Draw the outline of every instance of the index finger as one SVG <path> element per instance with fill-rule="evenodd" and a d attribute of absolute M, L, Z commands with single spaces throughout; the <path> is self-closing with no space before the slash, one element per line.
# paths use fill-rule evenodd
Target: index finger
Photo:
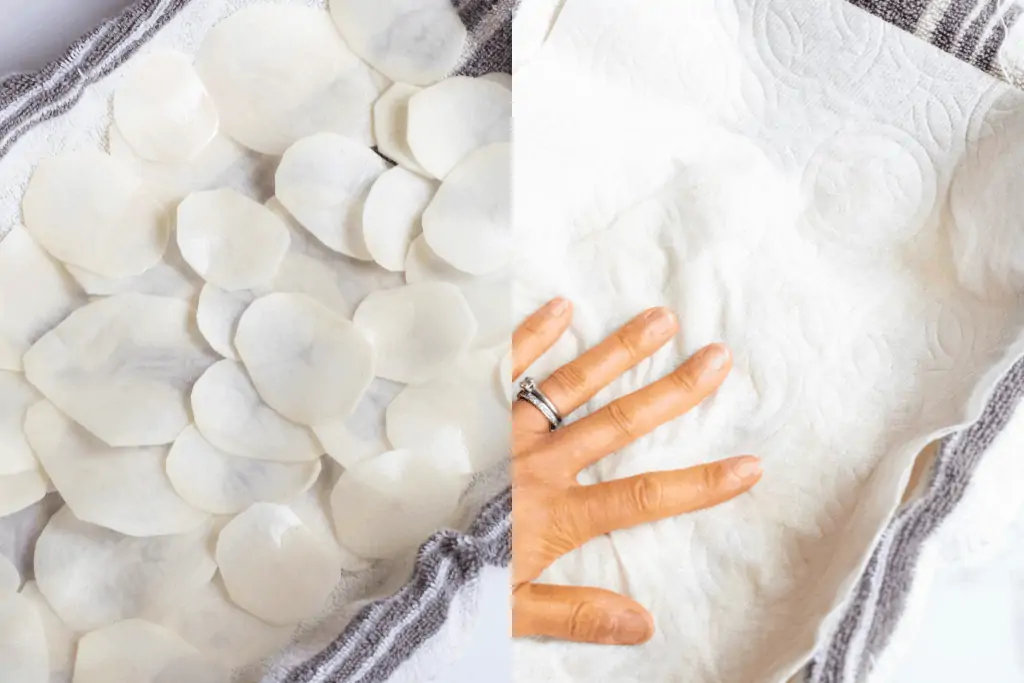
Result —
<path fill-rule="evenodd" d="M 559 297 L 552 300 L 531 315 L 514 331 L 512 339 L 512 354 L 513 364 L 512 379 L 518 379 L 520 375 L 556 343 L 568 328 L 571 321 L 572 305 L 568 300 Z"/>

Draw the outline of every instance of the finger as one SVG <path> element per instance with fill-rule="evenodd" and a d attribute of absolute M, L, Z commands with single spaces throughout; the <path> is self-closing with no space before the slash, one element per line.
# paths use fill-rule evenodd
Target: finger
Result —
<path fill-rule="evenodd" d="M 727 348 L 719 343 L 704 348 L 667 376 L 635 392 L 614 401 L 598 411 L 556 432 L 549 446 L 564 454 L 561 459 L 576 473 L 611 453 L 620 449 L 664 424 L 686 413 L 714 392 L 723 382 L 731 367 L 731 359 Z"/>
<path fill-rule="evenodd" d="M 513 637 L 544 636 L 561 640 L 612 645 L 633 645 L 643 643 L 650 639 L 654 631 L 653 619 L 645 609 L 629 598 L 603 589 L 535 584 L 525 584 L 514 593 L 513 612 Z"/>
<path fill-rule="evenodd" d="M 555 344 L 571 323 L 571 303 L 564 298 L 555 298 L 530 316 L 514 331 L 512 339 L 513 379 L 517 378 L 550 348 Z"/>
<path fill-rule="evenodd" d="M 539 388 L 559 410 L 563 416 L 568 415 L 595 396 L 598 392 L 622 374 L 659 349 L 678 332 L 679 326 L 676 316 L 666 308 L 654 308 L 640 314 L 603 341 L 573 361 L 561 367 L 540 383 Z M 546 428 L 548 423 L 542 414 L 530 405 L 520 402 L 514 408 L 514 418 L 519 426 Z"/>
<path fill-rule="evenodd" d="M 621 529 L 652 522 L 721 504 L 747 491 L 759 481 L 762 475 L 760 459 L 750 456 L 742 456 L 686 469 L 650 473 L 594 485 L 576 487 L 569 492 L 570 505 L 565 508 L 573 515 L 572 528 L 578 529 L 582 537 L 578 539 L 580 545 L 596 537 Z"/>

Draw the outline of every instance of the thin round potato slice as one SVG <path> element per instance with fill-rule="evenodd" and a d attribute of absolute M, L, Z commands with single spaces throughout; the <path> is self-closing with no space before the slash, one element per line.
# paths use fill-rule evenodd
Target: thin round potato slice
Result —
<path fill-rule="evenodd" d="M 0 517 L 4 517 L 26 509 L 44 498 L 49 491 L 50 483 L 40 466 L 32 470 L 15 474 L 0 476 Z"/>
<path fill-rule="evenodd" d="M 219 131 L 219 117 L 215 104 L 192 65 L 190 57 L 177 52 L 165 50 L 150 53 L 136 61 L 125 79 L 115 92 L 113 100 L 113 116 L 118 128 L 139 155 L 146 160 L 168 163 L 183 163 L 195 159 Z"/>
<path fill-rule="evenodd" d="M 288 508 L 325 544 L 337 552 L 343 571 L 351 573 L 364 571 L 371 566 L 370 561 L 360 557 L 352 551 L 339 543 L 335 533 L 330 498 L 338 477 L 333 470 L 341 468 L 332 467 L 334 461 L 328 461 L 328 467 L 324 467 L 318 480 L 311 489 L 298 496 L 288 504 Z"/>
<path fill-rule="evenodd" d="M 507 144 L 496 144 L 477 150 L 455 168 L 442 184 L 422 218 L 424 236 L 432 251 L 457 269 L 473 275 L 484 275 L 498 271 L 511 260 L 511 147 Z"/>
<path fill-rule="evenodd" d="M 413 550 L 433 532 L 450 523 L 456 510 L 461 493 L 469 481 L 469 467 L 464 454 L 453 446 L 442 450 L 393 450 L 355 465 L 341 475 L 332 493 L 332 506 L 336 530 L 341 543 L 363 557 L 388 559 Z"/>
<path fill-rule="evenodd" d="M 56 614 L 71 628 L 77 631 L 88 631 L 126 619 L 159 613 L 176 603 L 178 599 L 210 581 L 217 569 L 209 551 L 209 527 L 205 526 L 186 534 L 140 538 L 131 537 L 78 520 L 67 506 L 53 516 L 38 539 L 35 550 L 34 568 L 38 587 Z"/>
<path fill-rule="evenodd" d="M 471 345 L 475 348 L 489 348 L 509 341 L 514 328 L 511 311 L 512 281 L 510 269 L 504 268 L 483 276 L 473 276 L 455 268 L 433 253 L 426 241 L 425 237 L 421 235 L 414 240 L 407 254 L 405 273 L 406 283 L 413 284 L 424 282 L 448 282 L 458 287 L 463 294 L 478 323 L 478 332 Z"/>
<path fill-rule="evenodd" d="M 93 273 L 74 266 L 66 266 L 67 270 L 82 289 L 90 296 L 108 296 L 125 293 L 134 293 L 190 300 L 198 294 L 204 283 L 185 262 L 176 243 L 173 239 L 168 244 L 163 261 L 139 275 L 126 278 L 111 278 Z"/>
<path fill-rule="evenodd" d="M 388 450 L 387 445 L 380 441 L 366 441 L 355 436 L 344 422 L 340 421 L 335 423 L 316 425 L 313 429 L 318 439 L 326 450 L 328 456 L 344 468 L 348 468 L 362 461 L 380 454 Z"/>
<path fill-rule="evenodd" d="M 374 261 L 389 271 L 396 272 L 405 270 L 406 255 L 413 240 L 422 232 L 421 217 L 437 190 L 439 184 L 401 167 L 393 167 L 380 176 L 373 185 L 365 202 L 362 221 L 365 243 Z"/>
<path fill-rule="evenodd" d="M 275 214 L 260 204 L 233 190 L 221 189 L 192 194 L 179 205 L 177 212 L 177 241 L 183 258 L 204 280 L 228 291 L 242 290 L 269 282 L 275 275 L 290 245 L 290 239 L 287 228 Z"/>
<path fill-rule="evenodd" d="M 179 495 L 197 508 L 216 514 L 235 514 L 258 502 L 285 502 L 312 486 L 321 472 L 320 460 L 302 463 L 275 462 L 231 455 L 214 447 L 191 425 L 180 435 L 171 448 L 166 464 L 167 474 Z"/>
<path fill-rule="evenodd" d="M 409 100 L 407 141 L 416 161 L 434 177 L 444 179 L 462 161 L 473 152 L 488 145 L 510 142 L 512 103 L 512 92 L 502 85 L 486 79 L 457 76 L 440 82 L 416 94 Z"/>
<path fill-rule="evenodd" d="M 54 612 L 40 591 L 35 581 L 28 581 L 20 592 L 36 609 L 41 619 L 45 635 L 49 661 L 50 683 L 58 682 L 62 683 L 71 680 L 74 668 L 75 650 L 79 636 L 60 620 Z"/>
<path fill-rule="evenodd" d="M 25 420 L 25 433 L 54 485 L 77 518 L 130 536 L 143 537 L 182 533 L 194 530 L 209 520 L 209 515 L 187 503 L 175 492 L 165 470 L 168 451 L 167 447 L 112 448 L 61 413 L 48 401 L 43 400 L 30 407 Z"/>
<path fill-rule="evenodd" d="M 238 359 L 233 343 L 238 321 L 248 306 L 257 298 L 257 294 L 252 290 L 226 291 L 208 282 L 201 290 L 196 311 L 197 326 L 207 343 L 218 353 L 228 359 L 234 360 Z"/>
<path fill-rule="evenodd" d="M 362 333 L 353 325 L 306 295 L 277 293 L 258 299 L 244 313 L 239 323 L 235 346 L 258 392 L 266 403 L 290 420 L 308 426 L 345 418 L 352 412 L 369 386 L 374 376 L 374 350 Z"/>
<path fill-rule="evenodd" d="M 0 596 L 9 593 L 17 593 L 21 587 L 21 578 L 17 568 L 4 556 L 0 554 Z"/>
<path fill-rule="evenodd" d="M 196 383 L 192 391 L 192 409 L 198 431 L 215 447 L 237 457 L 292 463 L 308 463 L 319 459 L 325 451 L 308 428 L 288 420 L 264 402 L 242 365 L 229 359 L 212 365 Z"/>
<path fill-rule="evenodd" d="M 0 476 L 22 473 L 36 469 L 39 464 L 25 436 L 23 427 L 26 413 L 30 407 L 41 398 L 39 394 L 25 378 L 23 374 L 0 370 Z"/>
<path fill-rule="evenodd" d="M 429 176 L 428 172 L 416 161 L 408 144 L 408 104 L 411 97 L 420 92 L 422 88 L 404 83 L 395 83 L 374 103 L 374 126 L 378 148 L 381 153 L 399 165 L 420 175 Z"/>
<path fill-rule="evenodd" d="M 217 104 L 224 131 L 244 145 L 263 154 L 280 155 L 299 138 L 321 132 L 331 132 L 345 135 L 368 147 L 373 144 L 371 117 L 372 104 L 383 90 L 381 80 L 349 48 L 336 31 L 327 12 L 319 9 L 264 3 L 242 9 L 221 22 L 209 32 L 199 51 L 196 68 Z"/>
<path fill-rule="evenodd" d="M 0 594 L 0 683 L 49 683 L 50 677 L 49 657 L 46 640 L 46 635 L 42 619 L 31 601 L 19 593 Z"/>
<path fill-rule="evenodd" d="M 26 377 L 39 391 L 62 411 L 109 445 L 117 447 L 161 445 L 171 443 L 191 421 L 188 408 L 188 394 L 193 383 L 216 359 L 193 327 L 191 306 L 183 300 L 132 294 L 122 294 L 92 302 L 79 309 L 36 343 L 24 358 Z"/>
<path fill-rule="evenodd" d="M 44 158 L 37 166 L 26 189 L 22 203 L 25 226 L 36 241 L 48 252 L 61 261 L 107 277 L 127 277 L 139 274 L 154 266 L 161 260 L 170 236 L 170 221 L 165 208 L 147 188 L 141 177 L 126 163 L 97 150 L 81 150 Z"/>
<path fill-rule="evenodd" d="M 376 372 L 379 377 L 402 383 L 424 382 L 441 374 L 468 348 L 477 331 L 476 321 L 459 289 L 450 283 L 426 282 L 371 293 L 357 308 L 353 321 L 374 347 L 376 354 Z"/>
<path fill-rule="evenodd" d="M 386 162 L 369 148 L 349 138 L 334 134 L 324 133 L 300 139 L 284 153 L 275 176 L 275 189 L 278 200 L 299 223 L 325 245 L 338 252 L 360 260 L 372 260 L 362 235 L 362 217 L 363 205 L 373 183 L 387 168 Z"/>
<path fill-rule="evenodd" d="M 366 61 L 393 81 L 422 85 L 436 81 L 454 70 L 460 60 L 468 33 L 453 4 L 448 0 L 330 0 L 330 7 L 335 23 L 349 46 Z"/>
<path fill-rule="evenodd" d="M 63 268 L 36 243 L 24 228 L 16 225 L 0 242 L 0 356 L 0 370 L 22 371 L 22 358 L 34 342 L 86 301 L 85 295 Z"/>
<path fill-rule="evenodd" d="M 166 683 L 170 682 L 191 683 L 229 683 L 231 673 L 220 665 L 207 659 L 194 647 L 185 642 L 181 637 L 162 626 L 138 619 L 130 619 L 96 630 L 82 637 L 78 644 L 73 683 Z"/>
<path fill-rule="evenodd" d="M 490 350 L 470 353 L 441 377 L 425 383 L 407 386 L 389 405 L 386 412 L 387 438 L 394 448 L 413 450 L 427 446 L 438 449 L 455 436 L 461 449 L 467 452 L 475 472 L 484 471 L 507 455 L 510 436 L 510 409 L 498 390 L 495 377 L 500 364 L 500 356 Z"/>
<path fill-rule="evenodd" d="M 295 629 L 291 626 L 274 626 L 264 622 L 232 603 L 220 578 L 216 577 L 212 581 L 185 597 L 166 615 L 156 621 L 180 636 L 210 659 L 229 669 L 235 669 L 255 663 L 282 649 L 288 644 Z"/>
<path fill-rule="evenodd" d="M 235 603 L 266 622 L 276 625 L 296 624 L 321 612 L 327 606 L 327 600 L 340 580 L 341 564 L 339 553 L 310 530 L 292 510 L 285 506 L 259 502 L 236 517 L 223 528 L 217 541 L 216 557 L 227 591 Z"/>

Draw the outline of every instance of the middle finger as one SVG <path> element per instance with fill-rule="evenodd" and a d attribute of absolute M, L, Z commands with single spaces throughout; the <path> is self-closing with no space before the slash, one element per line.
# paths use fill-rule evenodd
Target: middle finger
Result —
<path fill-rule="evenodd" d="M 539 389 L 555 404 L 562 416 L 567 416 L 588 401 L 618 377 L 654 353 L 676 334 L 679 328 L 677 317 L 666 308 L 651 308 L 640 314 L 603 341 L 574 360 L 555 371 L 551 376 L 539 383 Z M 517 402 L 514 407 L 513 420 L 527 428 L 548 429 L 548 421 L 532 406 Z"/>

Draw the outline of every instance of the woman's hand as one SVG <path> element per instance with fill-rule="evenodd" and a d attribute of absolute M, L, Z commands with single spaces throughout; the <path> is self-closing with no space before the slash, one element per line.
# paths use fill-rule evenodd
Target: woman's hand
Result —
<path fill-rule="evenodd" d="M 577 484 L 577 475 L 585 468 L 693 408 L 718 388 L 731 368 L 731 356 L 723 345 L 711 345 L 698 352 L 670 375 L 554 432 L 540 410 L 525 401 L 516 401 L 513 410 L 513 630 L 515 636 L 539 636 L 606 644 L 639 644 L 653 636 L 653 620 L 648 611 L 630 598 L 601 589 L 531 583 L 556 559 L 602 534 L 720 504 L 750 489 L 762 476 L 759 459 L 745 456 L 681 470 L 651 473 L 590 486 Z M 603 342 L 537 384 L 554 405 L 566 417 L 620 375 L 659 349 L 678 332 L 678 321 L 668 309 L 656 308 L 642 313 Z M 531 316 L 513 335 L 513 376 L 517 378 L 565 332 L 571 321 L 571 304 L 558 298 Z"/>

